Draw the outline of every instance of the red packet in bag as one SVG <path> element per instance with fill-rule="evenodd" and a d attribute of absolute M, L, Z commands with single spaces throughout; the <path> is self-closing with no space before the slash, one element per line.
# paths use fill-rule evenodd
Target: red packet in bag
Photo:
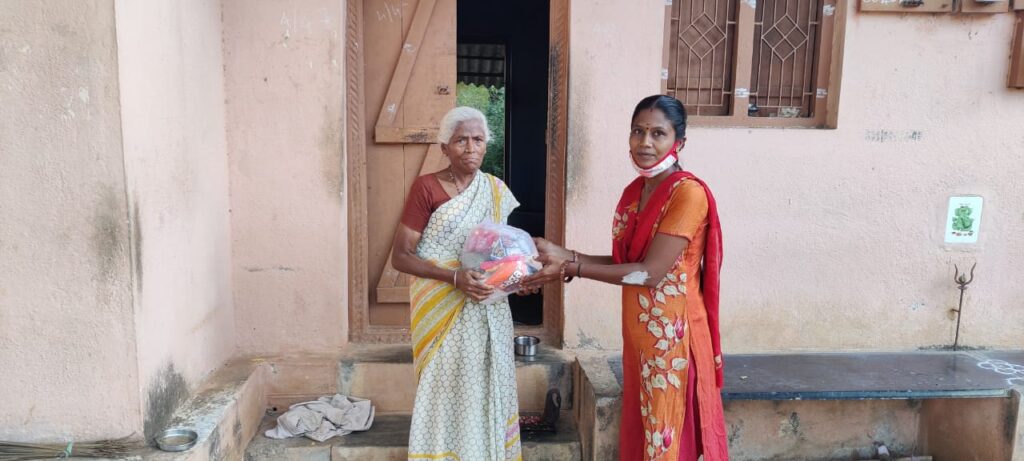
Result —
<path fill-rule="evenodd" d="M 467 239 L 460 260 L 463 268 L 479 272 L 485 275 L 484 283 L 496 289 L 494 294 L 481 303 L 488 304 L 500 301 L 520 289 L 523 278 L 538 271 L 541 266 L 535 259 L 538 254 L 532 239 L 525 231 L 511 226 L 487 222 L 473 229 Z"/>

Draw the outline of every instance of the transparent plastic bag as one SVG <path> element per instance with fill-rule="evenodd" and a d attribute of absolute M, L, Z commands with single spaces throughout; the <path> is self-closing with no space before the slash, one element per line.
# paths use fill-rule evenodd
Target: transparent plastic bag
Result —
<path fill-rule="evenodd" d="M 484 274 L 485 278 L 484 283 L 496 289 L 493 294 L 480 303 L 490 304 L 503 300 L 520 289 L 523 278 L 537 272 L 543 266 L 535 260 L 538 253 L 532 238 L 527 232 L 511 226 L 489 222 L 485 222 L 475 227 L 470 233 L 464 245 L 460 258 L 461 268 Z"/>

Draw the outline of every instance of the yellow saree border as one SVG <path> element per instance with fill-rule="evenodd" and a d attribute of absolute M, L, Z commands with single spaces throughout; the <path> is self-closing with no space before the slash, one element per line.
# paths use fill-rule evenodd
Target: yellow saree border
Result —
<path fill-rule="evenodd" d="M 467 301 L 466 296 L 450 283 L 431 279 L 414 278 L 410 288 L 410 297 L 412 309 L 411 327 L 413 344 L 413 353 L 416 377 L 418 381 L 422 373 L 444 341 L 454 324 L 455 320 Z M 497 177 L 486 175 L 491 187 L 492 197 L 492 210 L 495 223 L 501 221 L 501 212 L 502 192 Z M 434 263 L 440 267 L 448 269 L 457 269 L 460 265 L 456 259 Z"/>
<path fill-rule="evenodd" d="M 450 283 L 429 279 L 415 278 L 410 288 L 411 302 L 413 309 L 411 324 L 413 337 L 413 353 L 416 376 L 418 380 L 426 366 L 440 347 L 466 302 L 467 297 Z M 437 265 L 441 267 L 454 269 L 459 266 L 457 261 L 447 261 Z"/>
<path fill-rule="evenodd" d="M 496 224 L 501 222 L 501 206 L 502 196 L 500 187 L 497 178 L 491 175 L 488 175 L 492 190 L 492 202 L 493 220 Z"/>

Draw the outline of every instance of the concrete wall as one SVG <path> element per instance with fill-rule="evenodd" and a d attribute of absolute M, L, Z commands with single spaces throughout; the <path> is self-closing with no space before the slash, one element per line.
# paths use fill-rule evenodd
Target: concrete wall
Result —
<path fill-rule="evenodd" d="M 140 403 L 137 397 L 139 378 L 132 307 L 129 209 L 127 205 L 122 148 L 114 11 L 113 1 L 72 2 L 0 1 L 0 140 L 0 365 L 0 396 L 4 396 L 0 418 L 0 440 L 59 440 L 69 436 L 81 439 L 130 435 L 141 427 Z"/>
<path fill-rule="evenodd" d="M 629 118 L 637 101 L 660 91 L 661 45 L 663 39 L 660 34 L 664 11 L 664 2 L 631 2 L 627 0 L 595 0 L 582 7 L 572 7 L 570 24 L 568 136 L 566 226 L 566 246 L 590 254 L 611 254 L 611 217 L 622 190 L 635 175 L 627 159 L 628 148 Z M 565 307 L 564 342 L 570 348 L 617 348 L 621 346 L 621 308 L 618 288 L 590 281 L 572 283 L 566 287 Z M 629 14 L 621 14 L 628 5 Z"/>
<path fill-rule="evenodd" d="M 231 218 L 237 339 L 241 354 L 269 354 L 337 351 L 347 340 L 347 259 L 343 171 L 345 2 L 336 0 L 247 2 L 239 0 L 223 1 L 225 75 L 231 187 Z"/>
<path fill-rule="evenodd" d="M 932 455 L 938 457 L 945 452 L 928 450 L 920 444 L 919 426 L 923 424 L 922 402 L 912 400 L 884 400 L 834 401 L 724 401 L 725 420 L 727 425 L 729 454 L 732 459 L 751 461 L 786 460 L 867 460 L 876 458 L 876 443 L 884 444 L 894 456 Z M 999 426 L 997 421 L 976 426 L 988 429 Z M 976 400 L 958 399 L 954 401 L 975 404 Z M 984 458 L 975 459 L 1005 459 L 996 457 Z M 958 460 L 971 458 L 952 457 Z"/>
<path fill-rule="evenodd" d="M 966 294 L 961 344 L 1009 348 L 1024 345 L 1024 330 L 1006 327 L 1024 322 L 1024 287 L 1014 281 L 1024 278 L 1024 185 L 1018 179 L 1024 168 L 1024 92 L 1005 89 L 1013 15 L 1007 14 L 977 16 L 860 14 L 852 10 L 848 22 L 838 130 L 691 128 L 684 165 L 707 180 L 718 197 L 725 238 L 722 298 L 723 343 L 727 353 L 783 350 L 842 350 L 903 349 L 952 344 L 955 324 L 948 310 L 957 306 L 958 293 L 953 282 L 953 263 L 963 268 L 977 261 L 976 279 Z M 570 246 L 589 252 L 610 252 L 608 233 L 589 229 L 606 229 L 621 188 L 634 176 L 627 160 L 627 129 L 632 108 L 640 96 L 658 91 L 662 8 L 631 6 L 631 16 L 613 15 L 611 9 L 626 2 L 606 0 L 573 10 L 570 85 L 569 179 L 567 236 Z M 570 347 L 620 347 L 617 305 L 618 289 L 585 281 L 571 285 L 567 296 L 565 340 Z M 942 242 L 948 196 L 978 193 L 986 198 L 979 245 L 952 249 Z"/>
<path fill-rule="evenodd" d="M 140 381 L 146 436 L 162 429 L 175 407 L 206 374 L 223 363 L 234 353 L 234 318 L 232 308 L 228 182 L 220 3 L 201 0 L 127 1 L 116 1 L 118 55 L 125 165 L 133 235 L 134 283 Z"/>

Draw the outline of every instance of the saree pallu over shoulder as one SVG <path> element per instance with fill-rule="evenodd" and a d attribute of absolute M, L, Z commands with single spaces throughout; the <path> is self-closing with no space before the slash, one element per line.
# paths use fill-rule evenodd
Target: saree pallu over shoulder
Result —
<path fill-rule="evenodd" d="M 452 284 L 429 279 L 416 278 L 411 284 L 412 328 L 412 340 L 415 371 L 418 380 L 424 368 L 429 362 L 453 324 L 455 318 L 466 303 L 466 296 L 456 289 Z M 440 264 L 455 269 L 456 264 Z"/>
<path fill-rule="evenodd" d="M 443 205 L 431 216 L 417 249 L 418 256 L 432 262 L 437 266 L 455 270 L 459 267 L 458 258 L 466 237 L 471 229 L 487 218 L 499 223 L 509 215 L 502 213 L 502 205 L 506 190 L 496 177 L 479 172 L 466 191 Z M 410 289 L 412 315 L 411 324 L 413 351 L 417 379 L 449 331 L 455 318 L 466 303 L 467 297 L 450 282 L 413 277 Z M 490 203 L 490 211 L 485 208 L 481 203 Z"/>
<path fill-rule="evenodd" d="M 719 322 L 720 274 L 723 255 L 722 232 L 716 201 L 710 189 L 705 182 L 688 171 L 678 171 L 667 178 L 658 186 L 649 199 L 646 212 L 632 220 L 624 219 L 628 212 L 637 214 L 637 210 L 629 208 L 639 202 L 644 181 L 644 177 L 638 177 L 625 188 L 616 209 L 616 220 L 613 234 L 620 237 L 615 240 L 613 248 L 613 259 L 617 264 L 642 261 L 653 239 L 653 232 L 661 216 L 658 212 L 669 199 L 673 192 L 683 181 L 693 180 L 703 188 L 707 199 L 707 210 L 708 228 L 705 250 L 701 266 L 701 288 L 708 315 L 712 346 L 716 363 L 716 383 L 719 388 L 723 387 L 724 377 Z"/>
<path fill-rule="evenodd" d="M 417 389 L 410 432 L 408 460 L 453 460 L 512 461 L 521 459 L 514 357 L 512 353 L 513 326 L 507 301 L 484 306 L 469 299 L 448 280 L 443 281 L 414 278 L 411 285 L 411 322 Z M 443 205 L 432 214 L 416 250 L 418 256 L 442 268 L 457 269 L 459 256 L 466 239 L 473 228 L 486 221 L 504 223 L 518 203 L 504 184 L 492 176 L 479 172 L 466 190 Z"/>
<path fill-rule="evenodd" d="M 657 234 L 688 239 L 688 243 L 674 265 L 655 287 L 625 286 L 622 291 L 623 353 L 623 395 L 620 431 L 620 459 L 625 460 L 728 461 L 728 444 L 721 398 L 721 364 L 717 339 L 718 277 L 721 260 L 721 233 L 714 198 L 704 183 L 688 172 L 677 172 L 668 176 L 652 193 L 643 209 L 639 208 L 644 180 L 640 177 L 624 190 L 613 221 L 613 259 L 617 264 L 643 262 Z"/>

